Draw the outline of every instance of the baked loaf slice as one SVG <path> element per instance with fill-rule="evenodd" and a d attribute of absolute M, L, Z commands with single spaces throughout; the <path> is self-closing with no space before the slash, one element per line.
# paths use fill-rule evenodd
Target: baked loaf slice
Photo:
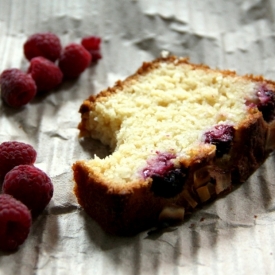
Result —
<path fill-rule="evenodd" d="M 102 160 L 95 155 L 93 159 L 77 161 L 73 166 L 75 185 L 74 191 L 80 205 L 108 232 L 115 234 L 129 235 L 170 220 L 182 220 L 184 216 L 205 203 L 215 199 L 220 195 L 233 189 L 236 185 L 245 181 L 264 161 L 275 147 L 275 107 L 275 83 L 260 76 L 240 76 L 230 71 L 213 70 L 204 65 L 190 64 L 187 59 L 170 56 L 146 63 L 133 75 L 122 81 L 118 81 L 115 86 L 85 100 L 80 108 L 82 117 L 79 127 L 81 137 L 86 136 L 99 140 L 104 144 L 110 146 L 112 153 Z"/>

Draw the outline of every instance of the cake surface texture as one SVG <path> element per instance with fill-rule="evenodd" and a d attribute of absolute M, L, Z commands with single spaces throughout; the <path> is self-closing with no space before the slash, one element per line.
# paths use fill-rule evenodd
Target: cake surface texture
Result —
<path fill-rule="evenodd" d="M 186 215 L 202 205 L 230 191 L 243 182 L 262 164 L 275 147 L 275 83 L 260 76 L 240 76 L 230 71 L 213 70 L 204 65 L 191 64 L 188 59 L 171 56 L 145 63 L 131 76 L 96 95 L 86 99 L 80 107 L 81 121 L 79 125 L 80 137 L 89 137 L 100 140 L 103 144 L 109 146 L 112 153 L 103 159 L 96 156 L 89 160 L 78 160 L 73 166 L 75 185 L 74 191 L 79 203 L 89 215 L 99 223 L 104 230 L 112 234 L 131 235 L 159 224 L 174 221 L 182 221 Z"/>

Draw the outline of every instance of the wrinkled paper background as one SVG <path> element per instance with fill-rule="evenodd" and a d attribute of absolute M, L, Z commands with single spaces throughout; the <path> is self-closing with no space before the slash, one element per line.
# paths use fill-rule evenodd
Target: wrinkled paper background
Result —
<path fill-rule="evenodd" d="M 106 0 L 102 1 L 90 0 L 77 1 L 71 0 L 49 1 L 21 0 L 0 0 L 0 71 L 9 68 L 28 69 L 28 61 L 23 57 L 22 46 L 29 35 L 38 32 L 51 31 L 60 36 L 63 46 L 71 42 L 79 42 L 82 37 L 93 34 L 101 37 L 103 59 L 95 66 L 90 67 L 75 81 L 63 83 L 59 88 L 44 96 L 37 98 L 24 108 L 17 110 L 9 108 L 0 101 L 0 141 L 17 140 L 32 144 L 39 154 L 35 165 L 50 174 L 55 188 L 53 199 L 41 216 L 34 222 L 29 237 L 16 253 L 0 253 L 0 275 L 51 274 L 55 275 L 84 274 L 269 274 L 275 274 L 275 186 L 274 155 L 244 184 L 234 192 L 199 211 L 177 228 L 148 238 L 146 231 L 129 239 L 106 235 L 97 224 L 87 216 L 77 203 L 72 192 L 73 183 L 71 166 L 77 159 L 88 159 L 95 153 L 101 156 L 107 155 L 107 149 L 97 142 L 92 140 L 78 141 L 77 125 L 80 120 L 78 109 L 84 99 L 132 73 L 145 61 L 149 61 L 158 56 L 163 49 L 177 55 L 190 57 L 193 63 L 204 63 L 212 67 L 235 70 L 241 74 L 260 74 L 275 81 L 275 1 L 271 0 L 170 0 Z"/>

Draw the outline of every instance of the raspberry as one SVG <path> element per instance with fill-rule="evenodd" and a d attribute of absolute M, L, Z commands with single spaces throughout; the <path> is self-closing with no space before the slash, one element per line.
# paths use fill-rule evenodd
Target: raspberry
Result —
<path fill-rule="evenodd" d="M 185 183 L 187 176 L 187 169 L 183 168 L 175 168 L 172 160 L 176 158 L 175 154 L 167 152 L 156 152 L 157 154 L 156 156 L 148 160 L 147 161 L 148 166 L 142 170 L 144 178 L 151 177 L 152 181 L 151 191 L 157 196 L 163 197 L 170 198 L 175 196 L 181 192 Z"/>
<path fill-rule="evenodd" d="M 13 168 L 21 164 L 32 164 L 35 162 L 37 154 L 33 147 L 30 145 L 20 142 L 14 141 L 11 141 L 7 142 L 3 142 L 0 146 L 0 178 L 3 178 L 6 174 L 8 172 Z"/>
<path fill-rule="evenodd" d="M 37 87 L 37 91 L 39 92 L 43 92 L 48 91 L 54 88 L 59 85 L 62 81 L 63 75 L 60 69 L 54 63 L 49 60 L 48 60 L 43 57 L 36 57 L 31 60 L 29 70 L 28 68 L 28 73 L 31 75 L 35 82 Z"/>
<path fill-rule="evenodd" d="M 143 170 L 143 174 L 145 178 L 150 177 L 156 174 L 162 176 L 172 169 L 174 166 L 172 161 L 171 160 L 176 158 L 177 157 L 173 154 L 168 152 L 156 152 L 157 154 L 154 158 L 147 160 L 147 167 Z"/>
<path fill-rule="evenodd" d="M 81 41 L 81 43 L 86 50 L 89 51 L 92 57 L 92 62 L 97 62 L 99 58 L 100 60 L 102 57 L 100 52 L 100 48 L 101 38 L 94 36 L 87 36 L 89 37 L 84 37 Z"/>
<path fill-rule="evenodd" d="M 264 120 L 268 122 L 271 122 L 275 117 L 275 95 L 274 91 L 266 89 L 263 87 L 258 91 L 257 95 L 259 99 L 258 109 L 262 112 Z"/>
<path fill-rule="evenodd" d="M 63 73 L 64 77 L 71 79 L 78 77 L 89 65 L 91 61 L 91 56 L 90 54 L 82 45 L 73 43 L 65 47 L 64 51 L 61 55 L 59 62 L 59 66 L 61 70 Z"/>
<path fill-rule="evenodd" d="M 7 251 L 15 250 L 20 245 L 25 241 L 29 233 L 32 221 L 30 212 L 26 206 L 22 203 L 11 196 L 6 194 L 0 194 L 0 249 Z"/>
<path fill-rule="evenodd" d="M 3 71 L 0 77 L 1 92 L 3 100 L 11 107 L 18 108 L 29 103 L 33 99 L 36 94 L 36 85 L 34 81 L 31 76 L 26 74 L 18 69 L 8 69 Z"/>
<path fill-rule="evenodd" d="M 222 157 L 223 155 L 228 153 L 231 147 L 234 135 L 234 130 L 233 126 L 225 125 L 221 124 L 215 126 L 209 131 L 205 133 L 205 143 L 209 143 L 215 145 L 216 147 L 216 156 L 218 157 Z"/>
<path fill-rule="evenodd" d="M 100 37 L 92 36 L 86 36 L 88 37 L 84 37 L 81 41 L 81 43 L 88 51 L 93 50 L 100 50 L 101 37 L 100 39 Z"/>
<path fill-rule="evenodd" d="M 28 38 L 28 39 L 24 44 L 24 53 L 27 59 L 30 60 L 35 57 L 40 56 L 42 56 L 54 62 L 55 61 L 59 58 L 61 53 L 62 47 L 60 41 L 60 40 L 55 34 L 51 33 L 47 32 L 49 33 L 38 33 L 34 34 Z"/>
<path fill-rule="evenodd" d="M 41 213 L 47 205 L 51 199 L 53 194 L 53 186 L 50 178 L 41 170 L 33 166 L 29 165 L 19 165 L 6 174 L 3 184 L 2 189 L 4 193 L 11 195 L 15 198 L 19 200 L 27 206 L 31 211 L 34 217 Z"/>
<path fill-rule="evenodd" d="M 157 175 L 159 174 L 152 175 L 152 180 L 153 178 L 151 189 L 152 192 L 157 196 L 168 198 L 174 197 L 175 196 L 179 194 L 183 189 L 185 182 L 187 178 L 187 170 L 183 168 L 181 169 L 176 169 L 168 171 L 166 174 L 162 175 Z"/>

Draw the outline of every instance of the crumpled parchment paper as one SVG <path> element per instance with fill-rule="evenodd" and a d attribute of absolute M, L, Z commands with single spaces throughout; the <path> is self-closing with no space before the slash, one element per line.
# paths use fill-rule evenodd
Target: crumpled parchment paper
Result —
<path fill-rule="evenodd" d="M 60 36 L 63 46 L 71 42 L 79 42 L 85 35 L 96 35 L 102 38 L 102 58 L 96 66 L 91 66 L 75 81 L 65 82 L 57 89 L 42 97 L 37 98 L 20 110 L 13 110 L 0 102 L 0 141 L 17 140 L 32 144 L 39 154 L 35 165 L 47 172 L 52 179 L 55 190 L 53 198 L 46 210 L 34 222 L 28 239 L 15 254 L 0 252 L 0 275 L 85 274 L 260 274 L 275 274 L 275 268 L 275 186 L 274 155 L 245 183 L 234 192 L 196 212 L 180 226 L 148 236 L 146 231 L 128 239 L 107 235 L 78 205 L 72 192 L 73 180 L 71 166 L 76 160 L 91 158 L 94 154 L 105 156 L 109 150 L 96 141 L 78 139 L 77 125 L 80 120 L 78 109 L 84 99 L 134 72 L 142 63 L 158 57 L 163 49 L 176 55 L 188 56 L 193 63 L 204 63 L 212 67 L 235 70 L 241 74 L 261 74 L 268 78 L 275 79 L 275 2 L 266 0 L 234 0 L 230 1 L 198 0 L 193 1 L 179 0 L 163 1 L 159 0 L 77 1 L 69 0 L 51 1 L 17 0 L 0 2 L 0 70 L 11 68 L 27 69 L 28 63 L 23 55 L 22 46 L 29 35 L 38 32 L 51 31 Z"/>

